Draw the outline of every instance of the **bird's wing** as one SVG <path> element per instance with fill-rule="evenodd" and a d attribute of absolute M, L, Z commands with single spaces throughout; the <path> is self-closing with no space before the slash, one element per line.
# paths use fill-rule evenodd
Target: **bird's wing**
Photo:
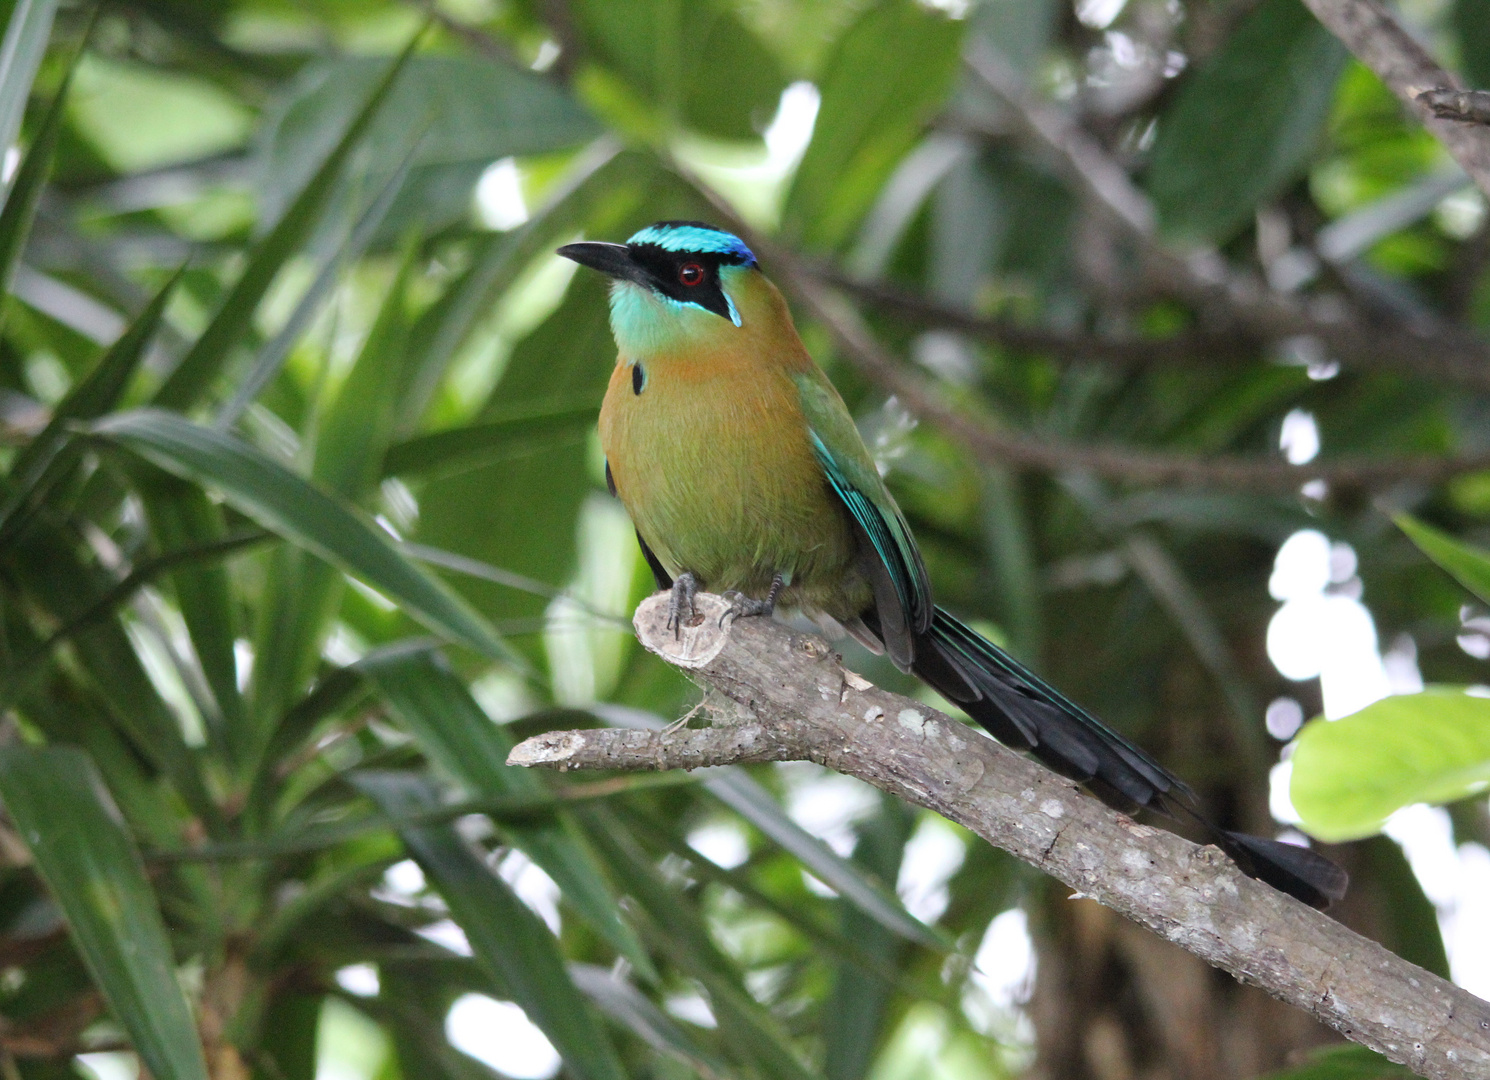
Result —
<path fill-rule="evenodd" d="M 817 367 L 796 376 L 800 399 L 815 453 L 833 490 L 843 502 L 873 557 L 866 568 L 875 597 L 881 632 L 888 654 L 897 665 L 908 671 L 914 657 L 914 638 L 930 627 L 934 609 L 925 567 L 911 531 L 884 483 L 840 396 Z"/>

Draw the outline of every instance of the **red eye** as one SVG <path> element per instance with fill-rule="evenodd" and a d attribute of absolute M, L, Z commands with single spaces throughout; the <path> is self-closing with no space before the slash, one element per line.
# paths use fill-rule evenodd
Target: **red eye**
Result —
<path fill-rule="evenodd" d="M 682 265 L 679 269 L 678 276 L 681 284 L 691 287 L 699 285 L 705 280 L 706 274 L 705 268 L 697 263 L 690 262 Z"/>

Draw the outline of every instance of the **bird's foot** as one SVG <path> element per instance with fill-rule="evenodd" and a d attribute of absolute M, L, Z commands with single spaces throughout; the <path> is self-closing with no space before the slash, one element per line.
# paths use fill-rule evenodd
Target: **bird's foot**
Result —
<path fill-rule="evenodd" d="M 696 625 L 700 618 L 696 609 L 695 598 L 699 586 L 696 578 L 692 572 L 683 572 L 674 581 L 670 596 L 668 618 L 665 628 L 674 630 L 675 640 L 681 638 L 681 631 L 684 625 Z"/>
<path fill-rule="evenodd" d="M 778 599 L 785 586 L 785 578 L 779 573 L 773 576 L 771 587 L 765 599 L 756 599 L 749 597 L 738 591 L 730 590 L 721 595 L 730 602 L 730 608 L 720 616 L 719 625 L 723 627 L 726 620 L 733 620 L 742 617 L 768 616 L 773 614 Z"/>

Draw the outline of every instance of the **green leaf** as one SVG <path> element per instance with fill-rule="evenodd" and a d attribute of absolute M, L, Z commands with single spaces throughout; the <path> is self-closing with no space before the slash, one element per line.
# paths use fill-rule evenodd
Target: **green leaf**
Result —
<path fill-rule="evenodd" d="M 318 488 L 256 448 L 231 435 L 193 424 L 178 415 L 144 408 L 103 418 L 88 429 L 96 438 L 129 449 L 173 474 L 219 489 L 229 504 L 267 528 L 383 592 L 431 630 L 491 657 L 510 658 L 508 650 L 489 625 L 440 583 L 400 555 L 388 534 L 358 510 Z"/>
<path fill-rule="evenodd" d="M 4 38 L 0 45 L 0 147 L 10 147 L 16 143 L 36 72 L 46 51 L 58 0 L 16 0 L 11 10 Z"/>
<path fill-rule="evenodd" d="M 1342 44 L 1297 0 L 1264 0 L 1234 31 L 1221 49 L 1185 80 L 1158 123 L 1158 133 L 1146 182 L 1165 234 L 1182 243 L 1223 242 L 1253 218 L 1255 208 L 1301 176 L 1328 119 L 1336 85 L 1349 55 Z"/>
<path fill-rule="evenodd" d="M 160 1080 L 206 1080 L 207 1073 L 191 1012 L 176 977 L 173 953 L 143 865 L 92 763 L 82 751 L 68 747 L 31 748 L 13 744 L 0 749 L 0 794 L 52 895 L 65 914 L 72 934 L 98 987 L 128 1033 L 146 1068 Z"/>
<path fill-rule="evenodd" d="M 547 1036 L 571 1072 L 581 1080 L 624 1080 L 625 1075 L 607 1034 L 568 975 L 556 941 L 544 923 L 528 909 L 449 825 L 403 829 L 404 842 L 443 896 L 454 919 L 466 933 L 476 959 Z M 390 815 L 405 816 L 438 806 L 436 794 L 425 781 L 407 774 L 363 772 L 354 781 Z"/>
<path fill-rule="evenodd" d="M 208 793 L 194 757 L 186 745 L 178 719 L 156 690 L 116 615 L 105 607 L 103 617 L 94 617 L 119 582 L 104 569 L 81 561 L 65 533 L 37 524 L 21 532 L 6 549 L 8 571 L 27 596 L 63 626 L 75 627 L 69 638 L 75 654 L 122 731 L 126 732 L 135 748 L 169 777 L 177 792 L 213 835 L 221 834 L 221 812 Z M 9 684 L 1 691 L 8 699 L 49 670 L 50 658 L 24 658 L 22 663 L 5 673 Z"/>
<path fill-rule="evenodd" d="M 439 384 L 462 345 L 534 259 L 547 254 L 553 244 L 583 227 L 596 202 L 610 196 L 630 176 L 645 170 L 655 171 L 655 163 L 635 153 L 621 153 L 616 142 L 607 136 L 584 150 L 555 185 L 557 189 L 521 229 L 482 237 L 473 244 L 470 265 L 416 321 L 410 332 L 406 388 L 402 394 L 397 429 L 404 437 L 416 430 Z"/>
<path fill-rule="evenodd" d="M 103 355 L 93 369 L 73 386 L 55 407 L 51 419 L 41 433 L 17 453 L 10 470 L 11 489 L 0 511 L 0 536 L 13 526 L 13 515 L 39 490 L 44 491 L 69 471 L 70 457 L 59 460 L 59 454 L 70 435 L 69 424 L 79 420 L 91 420 L 115 407 L 146 354 L 146 349 L 158 329 L 166 305 L 181 275 L 178 270 L 156 294 L 127 329 Z"/>
<path fill-rule="evenodd" d="M 227 568 L 220 562 L 179 567 L 169 575 L 176 599 L 215 709 L 208 709 L 205 718 L 211 743 L 231 761 L 242 754 L 246 719 L 239 690 L 236 651 L 235 610 Z M 228 534 L 222 508 L 211 501 L 202 489 L 147 465 L 141 467 L 135 480 L 156 545 L 165 553 L 224 542 Z"/>
<path fill-rule="evenodd" d="M 599 410 L 593 405 L 521 412 L 509 417 L 488 420 L 463 427 L 444 430 L 389 446 L 383 464 L 384 475 L 413 476 L 447 475 L 514 457 L 535 453 L 582 439 L 595 425 Z"/>
<path fill-rule="evenodd" d="M 336 398 L 322 418 L 311 468 L 312 481 L 351 501 L 362 501 L 376 484 L 379 461 L 387 449 L 405 353 L 407 292 L 415 250 L 410 244 L 388 290 L 376 320 Z M 270 563 L 257 629 L 251 691 L 254 715 L 262 727 L 273 723 L 301 694 L 319 666 L 322 648 L 343 597 L 343 578 L 331 568 L 301 551 L 279 551 Z M 233 400 L 248 403 L 242 389 Z"/>
<path fill-rule="evenodd" d="M 1459 48 L 1464 77 L 1470 87 L 1490 88 L 1490 0 L 1456 0 L 1453 9 L 1452 24 L 1459 40 Z"/>
<path fill-rule="evenodd" d="M 359 665 L 428 756 L 473 795 L 540 796 L 545 790 L 541 779 L 529 770 L 505 764 L 514 743 L 504 729 L 490 720 L 440 655 L 419 647 L 402 651 L 385 650 L 376 661 Z M 568 902 L 649 981 L 657 979 L 650 960 L 637 938 L 618 916 L 619 905 L 594 857 L 570 823 L 562 819 L 523 825 L 503 824 L 503 832 L 553 878 Z"/>
<path fill-rule="evenodd" d="M 587 466 L 586 445 L 578 441 L 561 446 L 530 444 L 533 452 L 431 478 L 420 490 L 417 541 L 490 563 L 530 578 L 556 585 L 570 577 L 576 557 L 576 526 L 581 505 L 599 486 Z M 572 408 L 590 400 L 598 407 L 613 365 L 615 349 L 609 326 L 605 283 L 599 274 L 576 277 L 559 308 L 517 346 L 479 422 L 553 408 L 556 402 Z M 548 602 L 485 582 L 467 579 L 456 585 L 489 618 L 539 615 Z M 525 508 L 521 514 L 510 513 L 517 506 Z"/>
<path fill-rule="evenodd" d="M 628 829 L 613 815 L 597 810 L 584 815 L 595 824 L 590 833 L 622 886 L 640 909 L 635 921 L 648 940 L 669 962 L 699 981 L 706 990 L 723 1040 L 739 1058 L 752 1063 L 757 1074 L 777 1080 L 820 1080 L 819 1076 L 806 1066 L 777 1019 L 742 988 L 742 972 L 715 944 L 704 920 L 692 901 L 680 895 L 662 876 Z"/>
<path fill-rule="evenodd" d="M 405 162 L 386 182 L 382 189 L 362 212 L 355 224 L 331 253 L 325 257 L 315 277 L 280 330 L 260 348 L 252 368 L 238 385 L 232 397 L 217 414 L 215 426 L 223 430 L 229 429 L 281 369 L 292 348 L 319 314 L 344 269 L 360 257 L 372 240 L 407 177 L 407 156 Z"/>
<path fill-rule="evenodd" d="M 377 62 L 383 76 L 369 81 L 370 87 L 338 140 L 323 154 L 312 154 L 306 161 L 320 163 L 282 212 L 273 228 L 256 244 L 241 275 L 219 305 L 210 323 L 157 392 L 154 400 L 157 405 L 178 410 L 192 406 L 226 364 L 234 348 L 249 330 L 259 303 L 285 262 L 304 247 L 337 190 L 347 159 L 362 140 L 410 58 L 420 35 L 416 36 L 393 63 Z"/>
<path fill-rule="evenodd" d="M 389 216 L 393 236 L 409 222 L 420 219 L 428 228 L 440 228 L 469 215 L 471 191 L 485 168 L 503 157 L 551 152 L 578 146 L 602 134 L 599 125 L 553 81 L 479 57 L 429 54 L 412 57 L 377 120 L 367 128 L 366 171 L 369 182 L 377 184 L 396 170 L 407 148 L 409 131 L 425 131 L 408 183 Z M 377 82 L 385 62 L 374 58 L 347 56 L 308 64 L 274 106 L 259 161 L 264 179 L 264 213 L 272 217 L 308 179 L 308 162 L 317 162 Z"/>
<path fill-rule="evenodd" d="M 1292 762 L 1291 798 L 1308 832 L 1328 843 L 1374 835 L 1393 812 L 1412 803 L 1447 803 L 1490 788 L 1490 699 L 1471 695 L 1457 687 L 1432 687 L 1420 693 L 1389 697 L 1338 721 L 1311 720 L 1299 734 Z"/>
<path fill-rule="evenodd" d="M 1462 585 L 1482 601 L 1490 604 L 1490 552 L 1463 543 L 1448 535 L 1405 514 L 1394 515 L 1393 520 L 1421 551 L 1457 580 Z"/>
<path fill-rule="evenodd" d="M 668 0 L 635 0 L 622 5 L 605 0 L 579 0 L 573 5 L 590 54 L 618 73 L 634 92 L 651 102 L 662 115 L 702 133 L 724 139 L 751 139 L 761 132 L 774 114 L 786 79 L 775 56 L 740 18 L 724 4 L 703 0 L 679 4 Z"/>
<path fill-rule="evenodd" d="M 571 963 L 568 970 L 576 985 L 600 1010 L 659 1052 L 678 1060 L 705 1080 L 724 1080 L 732 1074 L 729 1067 L 697 1044 L 681 1026 L 646 997 L 629 981 L 616 972 L 590 964 Z"/>
<path fill-rule="evenodd" d="M 892 0 L 870 6 L 842 35 L 818 82 L 822 96 L 812 140 L 796 173 L 783 209 L 782 232 L 813 249 L 837 249 L 847 240 L 899 160 L 915 145 L 927 121 L 946 100 L 957 68 L 964 23 L 951 20 L 911 0 Z"/>
<path fill-rule="evenodd" d="M 4 208 L 0 210 L 0 286 L 8 292 L 28 236 L 42 191 L 52 167 L 54 155 L 66 112 L 65 105 L 72 74 L 70 70 L 50 104 L 35 139 L 27 151 L 5 196 Z M 22 0 L 13 16 L 11 31 L 16 29 L 16 18 L 34 22 L 38 17 L 34 13 L 38 6 L 46 6 L 45 21 L 49 29 L 54 4 L 39 5 Z M 8 122 L 7 112 L 11 103 L 0 97 L 0 125 Z M 4 79 L 9 53 L 0 51 L 0 79 Z M 15 75 L 20 76 L 25 57 L 16 57 Z M 12 43 L 9 30 L 1 48 L 8 50 Z M 0 83 L 0 95 L 4 94 L 6 87 Z M 27 43 L 19 42 L 17 48 L 25 48 Z M 40 47 L 45 48 L 44 30 Z M 17 129 L 12 129 L 10 135 L 13 140 Z M 25 97 L 23 93 L 20 106 L 24 107 Z M 8 147 L 13 144 L 8 141 L 0 145 Z"/>

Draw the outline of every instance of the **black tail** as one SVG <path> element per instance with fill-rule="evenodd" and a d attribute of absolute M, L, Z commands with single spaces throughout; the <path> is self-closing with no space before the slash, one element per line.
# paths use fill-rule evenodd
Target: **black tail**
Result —
<path fill-rule="evenodd" d="M 1338 866 L 1309 849 L 1222 829 L 1199 814 L 1192 790 L 1137 747 L 1043 681 L 997 647 L 938 607 L 928 631 L 916 636 L 913 673 L 963 710 L 1004 744 L 1027 751 L 1054 770 L 1083 784 L 1106 803 L 1129 814 L 1146 807 L 1172 816 L 1181 812 L 1199 822 L 1243 872 L 1320 909 L 1343 897 L 1349 878 Z"/>

